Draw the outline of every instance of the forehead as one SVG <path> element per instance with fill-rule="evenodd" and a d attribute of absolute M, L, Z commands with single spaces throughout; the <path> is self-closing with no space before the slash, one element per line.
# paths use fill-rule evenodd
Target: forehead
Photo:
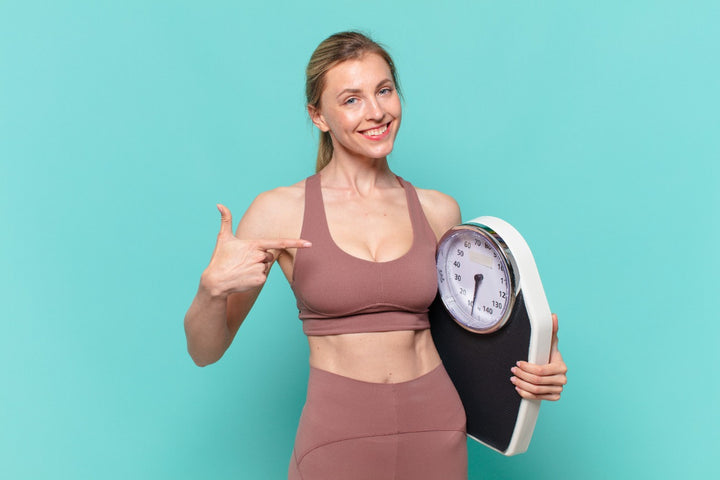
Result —
<path fill-rule="evenodd" d="M 385 60 L 377 54 L 373 53 L 368 53 L 357 59 L 348 60 L 340 63 L 331 68 L 326 74 L 325 90 L 329 93 L 335 92 L 339 92 L 345 89 L 363 89 L 368 88 L 372 89 L 376 88 L 378 84 L 384 80 L 388 80 L 392 81 L 392 74 L 389 66 Z"/>

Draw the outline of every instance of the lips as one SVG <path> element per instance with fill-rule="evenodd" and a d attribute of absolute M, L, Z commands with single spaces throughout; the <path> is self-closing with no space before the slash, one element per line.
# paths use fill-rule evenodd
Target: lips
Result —
<path fill-rule="evenodd" d="M 358 132 L 366 138 L 374 140 L 378 140 L 383 138 L 387 136 L 390 131 L 389 126 L 391 122 L 387 122 L 389 123 L 370 129 L 365 130 Z"/>

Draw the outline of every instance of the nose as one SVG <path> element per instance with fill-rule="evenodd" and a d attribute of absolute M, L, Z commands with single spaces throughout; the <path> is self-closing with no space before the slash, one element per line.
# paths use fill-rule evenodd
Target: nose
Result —
<path fill-rule="evenodd" d="M 384 109 L 380 103 L 377 98 L 374 97 L 366 103 L 367 107 L 366 115 L 368 120 L 378 121 L 378 122 L 384 118 Z"/>

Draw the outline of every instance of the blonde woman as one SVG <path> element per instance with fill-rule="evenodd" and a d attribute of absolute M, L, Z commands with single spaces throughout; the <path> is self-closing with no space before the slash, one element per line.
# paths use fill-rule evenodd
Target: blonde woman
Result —
<path fill-rule="evenodd" d="M 440 235 L 462 220 L 457 203 L 444 193 L 416 188 L 390 170 L 387 160 L 401 124 L 402 110 L 395 67 L 386 50 L 363 34 L 343 31 L 328 38 L 317 47 L 308 64 L 306 83 L 307 107 L 312 122 L 321 132 L 316 174 L 289 187 L 280 187 L 259 195 L 244 214 L 233 236 L 231 212 L 220 204 L 221 226 L 216 247 L 185 320 L 188 350 L 198 366 L 215 362 L 224 354 L 261 291 L 271 266 L 277 262 L 293 289 L 310 349 L 310 372 L 307 398 L 300 421 L 289 469 L 289 479 L 467 479 L 467 458 L 464 409 L 436 351 L 429 329 L 428 308 L 436 294 L 435 248 Z M 556 347 L 556 335 L 551 362 L 543 366 L 521 363 L 511 380 L 524 398 L 558 400 L 566 380 L 566 367 Z"/>

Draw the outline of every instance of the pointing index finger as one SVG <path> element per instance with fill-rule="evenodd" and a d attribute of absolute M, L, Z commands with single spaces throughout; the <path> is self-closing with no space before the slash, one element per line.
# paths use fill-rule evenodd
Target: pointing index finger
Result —
<path fill-rule="evenodd" d="M 258 240 L 257 243 L 258 247 L 264 250 L 271 249 L 301 248 L 306 248 L 312 246 L 311 242 L 301 239 L 264 239 L 262 240 Z"/>

